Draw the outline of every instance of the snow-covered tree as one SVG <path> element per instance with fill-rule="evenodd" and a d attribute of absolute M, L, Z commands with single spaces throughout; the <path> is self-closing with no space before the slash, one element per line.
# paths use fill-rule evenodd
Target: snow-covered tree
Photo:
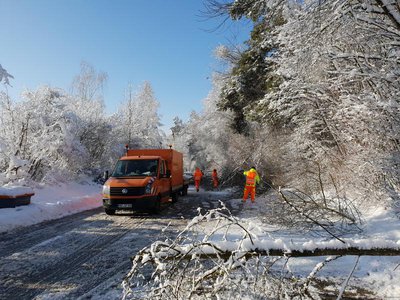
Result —
<path fill-rule="evenodd" d="M 134 95 L 132 93 L 132 89 L 130 86 L 128 89 L 125 102 L 121 104 L 115 117 L 116 123 L 115 129 L 118 133 L 120 144 L 128 144 L 134 148 L 158 148 L 162 146 L 164 141 L 164 136 L 159 127 L 161 126 L 160 119 L 158 112 L 159 103 L 155 97 L 153 90 L 149 82 L 145 82 L 140 88 L 138 92 Z"/>
<path fill-rule="evenodd" d="M 76 133 L 81 144 L 87 149 L 88 157 L 85 163 L 85 167 L 88 171 L 93 170 L 98 173 L 101 169 L 105 167 L 110 148 L 110 127 L 106 119 L 103 95 L 103 89 L 108 77 L 105 72 L 97 71 L 93 66 L 86 62 L 82 62 L 80 73 L 73 80 L 71 89 L 72 93 L 70 108 L 72 112 L 78 116 L 79 123 L 77 127 L 78 131 Z"/>
<path fill-rule="evenodd" d="M 35 91 L 27 91 L 23 93 L 22 102 L 14 103 L 4 97 L 1 106 L 2 116 L 1 120 L 2 130 L 0 134 L 3 142 L 0 153 L 3 163 L 2 168 L 6 175 L 3 181 L 15 180 L 56 181 L 62 178 L 72 178 L 76 172 L 81 171 L 86 157 L 86 149 L 80 144 L 75 135 L 77 128 L 77 117 L 68 108 L 71 99 L 60 90 L 44 86 Z"/>
<path fill-rule="evenodd" d="M 173 120 L 173 126 L 170 128 L 171 134 L 170 136 L 167 136 L 167 140 L 168 144 L 172 146 L 176 150 L 183 154 L 184 170 L 188 171 L 192 171 L 194 167 L 193 166 L 193 160 L 189 151 L 189 144 L 190 136 L 186 132 L 187 124 L 180 118 L 177 115 Z"/>
<path fill-rule="evenodd" d="M 239 53 L 226 51 L 226 48 L 219 47 L 217 53 L 232 63 L 227 79 L 221 92 L 221 98 L 218 103 L 218 107 L 224 110 L 231 110 L 234 114 L 231 125 L 237 132 L 247 134 L 250 129 L 248 126 L 248 114 L 260 99 L 269 91 L 275 88 L 279 83 L 279 79 L 272 71 L 274 67 L 274 61 L 267 58 L 277 52 L 279 47 L 276 36 L 276 29 L 286 22 L 285 13 L 296 2 L 290 1 L 258 0 L 218 1 L 211 0 L 207 1 L 210 14 L 216 16 L 223 14 L 227 14 L 234 20 L 245 18 L 251 20 L 254 24 L 250 39 L 246 42 L 247 48 Z"/>
<path fill-rule="evenodd" d="M 99 101 L 103 101 L 103 89 L 107 81 L 108 77 L 107 73 L 99 71 L 100 72 L 96 71 L 94 67 L 88 62 L 82 61 L 80 67 L 80 72 L 73 80 L 71 90 L 71 94 L 77 96 L 83 100 L 92 101 L 96 100 Z"/>
<path fill-rule="evenodd" d="M 271 164 L 270 162 L 273 155 L 270 147 L 271 143 L 266 143 L 267 130 L 254 123 L 249 122 L 249 127 L 248 134 L 245 136 L 236 133 L 230 126 L 234 116 L 233 112 L 220 111 L 217 106 L 220 99 L 221 90 L 226 82 L 223 76 L 216 74 L 213 78 L 213 88 L 203 102 L 203 111 L 199 113 L 192 112 L 189 120 L 184 124 L 180 119 L 175 119 L 175 124 L 171 129 L 173 133 L 173 140 L 172 144 L 180 151 L 184 153 L 186 162 L 189 162 L 189 170 L 193 171 L 193 167 L 197 166 L 206 171 L 210 171 L 215 168 L 218 170 L 224 181 L 228 180 L 230 184 L 237 179 L 243 179 L 242 169 L 254 165 L 259 167 L 260 172 L 263 176 L 267 174 L 267 165 Z"/>
<path fill-rule="evenodd" d="M 274 91 L 267 93 L 251 113 L 258 116 L 262 120 L 292 129 L 290 148 L 298 149 L 297 154 L 288 159 L 305 162 L 295 170 L 316 169 L 312 165 L 322 165 L 322 169 L 337 181 L 345 184 L 348 189 L 357 190 L 362 195 L 371 197 L 371 190 L 379 193 L 386 184 L 385 177 L 389 176 L 398 188 L 399 177 L 390 170 L 398 170 L 398 161 L 392 157 L 398 157 L 399 141 L 398 120 L 399 104 L 398 97 L 400 89 L 399 75 L 399 45 L 394 41 L 399 41 L 399 29 L 391 14 L 396 14 L 393 5 L 377 1 L 329 1 L 318 3 L 314 1 L 279 29 L 280 50 L 274 58 L 278 67 L 276 72 L 282 79 L 282 84 Z M 297 172 L 292 178 L 301 178 Z"/>
<path fill-rule="evenodd" d="M 111 167 L 122 153 L 124 144 L 129 143 L 126 133 L 130 132 L 132 138 L 130 146 L 143 147 L 161 147 L 164 140 L 163 132 L 159 129 L 160 119 L 157 110 L 159 105 L 149 83 L 145 83 L 140 90 L 128 104 L 128 110 L 122 106 L 118 114 L 111 116 L 105 116 L 102 89 L 107 77 L 105 73 L 97 71 L 87 63 L 82 63 L 81 72 L 74 80 L 70 95 L 61 89 L 44 86 L 40 87 L 36 90 L 28 90 L 23 93 L 21 101 L 13 101 L 5 91 L 0 91 L 0 183 L 15 182 L 15 181 L 56 182 L 75 179 L 81 174 L 98 176 L 102 171 Z"/>
<path fill-rule="evenodd" d="M 267 133 L 266 140 L 280 150 L 281 160 L 279 170 L 284 170 L 279 180 L 313 192 L 322 188 L 320 182 L 331 182 L 331 189 L 340 189 L 343 193 L 356 190 L 360 199 L 372 196 L 370 190 L 376 191 L 377 198 L 381 197 L 384 187 L 390 185 L 392 191 L 399 190 L 399 123 L 398 119 L 399 107 L 399 6 L 393 1 L 380 1 L 376 0 L 360 1 L 339 0 L 333 1 L 285 1 L 240 0 L 231 2 L 208 1 L 235 19 L 247 18 L 255 23 L 248 43 L 248 48 L 233 65 L 221 94 L 220 108 L 233 111 L 236 117 L 234 123 L 237 131 L 247 134 L 249 121 L 256 120 Z"/>

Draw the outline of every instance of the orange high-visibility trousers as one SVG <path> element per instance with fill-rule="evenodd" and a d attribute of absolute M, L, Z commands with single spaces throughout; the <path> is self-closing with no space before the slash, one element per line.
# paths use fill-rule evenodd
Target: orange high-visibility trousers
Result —
<path fill-rule="evenodd" d="M 202 180 L 195 180 L 195 185 L 196 191 L 199 191 L 200 181 Z"/>
<path fill-rule="evenodd" d="M 213 178 L 213 187 L 216 188 L 218 187 L 218 178 Z"/>
<path fill-rule="evenodd" d="M 244 189 L 243 201 L 246 201 L 250 193 L 251 197 L 251 201 L 254 202 L 255 202 L 255 186 L 252 186 L 246 185 Z"/>

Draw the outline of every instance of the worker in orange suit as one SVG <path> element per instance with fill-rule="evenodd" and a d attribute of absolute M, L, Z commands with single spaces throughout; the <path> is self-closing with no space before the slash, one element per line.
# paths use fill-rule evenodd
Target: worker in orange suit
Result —
<path fill-rule="evenodd" d="M 203 172 L 197 167 L 195 170 L 194 174 L 193 174 L 195 185 L 196 191 L 199 192 L 200 183 L 203 175 Z"/>
<path fill-rule="evenodd" d="M 245 185 L 243 198 L 243 202 L 247 202 L 246 201 L 250 193 L 252 203 L 256 202 L 255 201 L 255 194 L 256 184 L 260 183 L 260 178 L 254 166 L 250 170 L 246 171 L 243 173 L 246 177 L 246 181 Z"/>
<path fill-rule="evenodd" d="M 212 176 L 213 188 L 217 188 L 219 183 L 219 181 L 217 171 L 216 169 L 213 169 Z"/>

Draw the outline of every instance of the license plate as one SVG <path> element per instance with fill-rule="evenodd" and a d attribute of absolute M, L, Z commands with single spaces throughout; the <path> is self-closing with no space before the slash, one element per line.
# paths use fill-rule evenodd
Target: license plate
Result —
<path fill-rule="evenodd" d="M 119 204 L 118 207 L 121 208 L 132 208 L 132 204 Z"/>

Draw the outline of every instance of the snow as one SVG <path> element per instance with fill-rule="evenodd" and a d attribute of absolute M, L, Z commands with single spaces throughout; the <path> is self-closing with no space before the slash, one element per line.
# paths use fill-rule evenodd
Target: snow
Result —
<path fill-rule="evenodd" d="M 225 267 L 242 263 L 241 257 L 253 250 L 269 252 L 269 250 L 282 249 L 288 254 L 292 251 L 313 251 L 319 249 L 343 249 L 348 248 L 371 249 L 400 249 L 400 236 L 398 208 L 379 206 L 363 213 L 363 222 L 359 226 L 361 230 L 347 233 L 340 237 L 345 243 L 326 235 L 316 234 L 315 230 L 311 231 L 281 227 L 264 218 L 273 210 L 274 194 L 270 192 L 257 198 L 255 203 L 242 203 L 240 199 L 230 199 L 228 206 L 234 209 L 238 208 L 239 213 L 237 217 L 230 216 L 223 210 L 215 210 L 210 214 L 199 208 L 199 215 L 188 221 L 188 225 L 177 240 L 172 244 L 162 241 L 154 242 L 141 259 L 142 264 L 154 259 L 156 266 L 155 272 L 163 277 L 163 270 L 169 270 L 168 261 L 163 259 L 169 256 L 188 255 L 195 262 L 201 254 L 217 254 L 221 251 L 231 252 L 232 256 L 226 263 Z M 400 293 L 400 261 L 398 256 L 346 256 L 337 256 L 292 257 L 288 260 L 277 260 L 274 267 L 278 272 L 285 269 L 295 277 L 321 280 L 327 285 L 324 291 L 330 291 L 336 295 L 350 290 L 357 294 L 359 288 L 367 293 L 373 293 L 378 298 L 399 297 Z M 204 200 L 211 197 L 204 192 Z M 205 274 L 213 270 L 204 270 Z"/>
<path fill-rule="evenodd" d="M 273 197 L 272 193 L 256 197 L 256 203 L 242 203 L 240 199 L 229 199 L 230 205 L 234 210 L 240 211 L 237 220 L 251 234 L 243 239 L 243 230 L 238 226 L 230 226 L 228 230 L 221 221 L 216 220 L 209 215 L 202 215 L 199 208 L 199 215 L 188 221 L 187 232 L 194 230 L 198 226 L 205 226 L 205 231 L 199 231 L 200 239 L 209 244 L 197 248 L 192 244 L 176 245 L 175 250 L 192 254 L 192 258 L 196 260 L 197 254 L 215 253 L 217 248 L 223 251 L 235 251 L 235 258 L 230 263 L 234 265 L 239 263 L 239 258 L 247 252 L 256 249 L 261 250 L 284 249 L 288 252 L 329 248 L 339 248 L 355 247 L 364 249 L 375 248 L 400 248 L 400 234 L 397 208 L 381 207 L 365 212 L 363 222 L 360 226 L 362 231 L 341 237 L 345 243 L 335 239 L 318 236 L 296 229 L 281 228 L 263 219 L 267 212 L 272 210 Z M 306 277 L 317 277 L 332 284 L 336 283 L 336 288 L 344 285 L 345 280 L 349 280 L 349 284 L 356 282 L 362 286 L 377 293 L 377 297 L 387 298 L 400 296 L 400 270 L 398 257 L 372 256 L 345 256 L 340 258 L 328 257 L 306 257 L 290 259 L 284 267 L 297 276 Z M 12 230 L 19 227 L 32 225 L 43 221 L 59 218 L 71 214 L 101 206 L 101 186 L 93 183 L 85 183 L 72 182 L 67 184 L 37 188 L 33 190 L 34 194 L 31 205 L 14 208 L 0 209 L 0 232 Z M 162 262 L 162 258 L 173 254 L 171 249 L 167 251 L 158 251 L 159 247 L 168 246 L 165 242 L 159 241 L 152 245 L 151 255 L 145 254 L 141 259 L 142 264 L 150 260 L 151 256 L 159 260 L 157 268 L 161 272 L 168 269 L 166 264 Z M 207 192 L 201 191 L 196 195 L 210 199 L 210 194 L 215 199 L 225 198 L 229 191 Z M 10 195 L 28 191 L 21 187 L 7 188 L 3 187 L 2 190 L 13 190 Z M 276 268 L 283 268 L 283 262 L 277 261 Z M 60 237 L 55 237 L 44 243 L 51 243 Z M 116 298 L 111 293 L 109 298 Z"/>
<path fill-rule="evenodd" d="M 306 250 L 311 250 L 329 248 L 339 248 L 355 247 L 363 249 L 384 248 L 400 249 L 399 209 L 380 206 L 365 212 L 363 222 L 360 226 L 362 230 L 360 233 L 350 234 L 343 238 L 346 244 L 334 239 L 318 238 L 298 230 L 290 231 L 262 221 L 262 218 L 271 207 L 273 197 L 270 193 L 257 198 L 255 203 L 245 203 L 240 214 L 240 221 L 249 226 L 256 237 L 251 249 L 269 249 Z M 376 292 L 378 297 L 386 298 L 393 297 L 400 297 L 400 274 L 400 257 L 378 256 L 361 256 L 351 280 L 362 280 L 365 287 Z M 357 257 L 353 256 L 345 256 L 330 263 L 322 269 L 319 275 L 330 280 L 338 279 L 340 283 L 348 276 L 355 264 Z M 321 265 L 321 257 L 291 258 L 289 265 L 292 272 L 301 276 L 306 276 L 313 273 Z M 215 241 L 217 247 L 233 250 L 239 249 L 237 243 L 229 245 L 223 241 Z M 232 233 L 228 240 L 232 241 L 236 239 L 239 233 Z M 234 200 L 240 203 L 240 199 Z"/>
<path fill-rule="evenodd" d="M 4 187 L 0 187 L 0 197 L 3 196 L 7 196 L 11 198 L 15 198 L 18 196 L 33 194 L 34 193 L 33 189 L 29 187 L 17 186 L 6 186 Z"/>
<path fill-rule="evenodd" d="M 0 232 L 6 232 L 21 227 L 36 224 L 48 220 L 57 219 L 68 215 L 95 208 L 102 205 L 101 186 L 97 184 L 85 182 L 84 183 L 72 182 L 55 186 L 47 186 L 36 188 L 33 191 L 36 194 L 31 198 L 31 204 L 24 206 L 19 206 L 15 208 L 6 208 L 0 209 Z M 23 188 L 19 187 L 14 189 L 10 187 L 4 188 L 0 188 L 0 195 L 5 191 L 10 195 L 13 195 L 33 190 L 29 188 Z"/>
<path fill-rule="evenodd" d="M 241 221 L 252 234 L 252 243 L 248 237 L 244 240 L 239 239 L 241 233 L 234 231 L 230 232 L 229 242 L 223 241 L 214 241 L 214 245 L 223 251 L 234 251 L 239 249 L 249 251 L 257 249 L 263 251 L 284 249 L 289 253 L 292 251 L 314 251 L 318 249 L 344 249 L 348 248 L 369 249 L 382 249 L 387 248 L 396 249 L 400 249 L 400 231 L 398 227 L 398 219 L 394 216 L 390 210 L 376 210 L 374 214 L 371 214 L 365 223 L 363 232 L 346 238 L 341 238 L 346 242 L 344 243 L 337 239 L 316 238 L 305 234 L 300 235 L 282 230 L 272 233 L 264 234 L 276 228 L 267 226 L 261 224 L 257 225 L 257 215 L 252 217 L 250 221 L 243 217 Z M 197 216 L 190 221 L 188 226 L 191 227 L 201 221 L 201 216 Z M 215 252 L 215 249 L 206 246 L 199 251 L 202 253 Z M 252 204 L 253 208 L 253 213 L 257 210 L 262 212 L 261 208 Z M 187 250 L 191 247 L 187 245 Z"/>

